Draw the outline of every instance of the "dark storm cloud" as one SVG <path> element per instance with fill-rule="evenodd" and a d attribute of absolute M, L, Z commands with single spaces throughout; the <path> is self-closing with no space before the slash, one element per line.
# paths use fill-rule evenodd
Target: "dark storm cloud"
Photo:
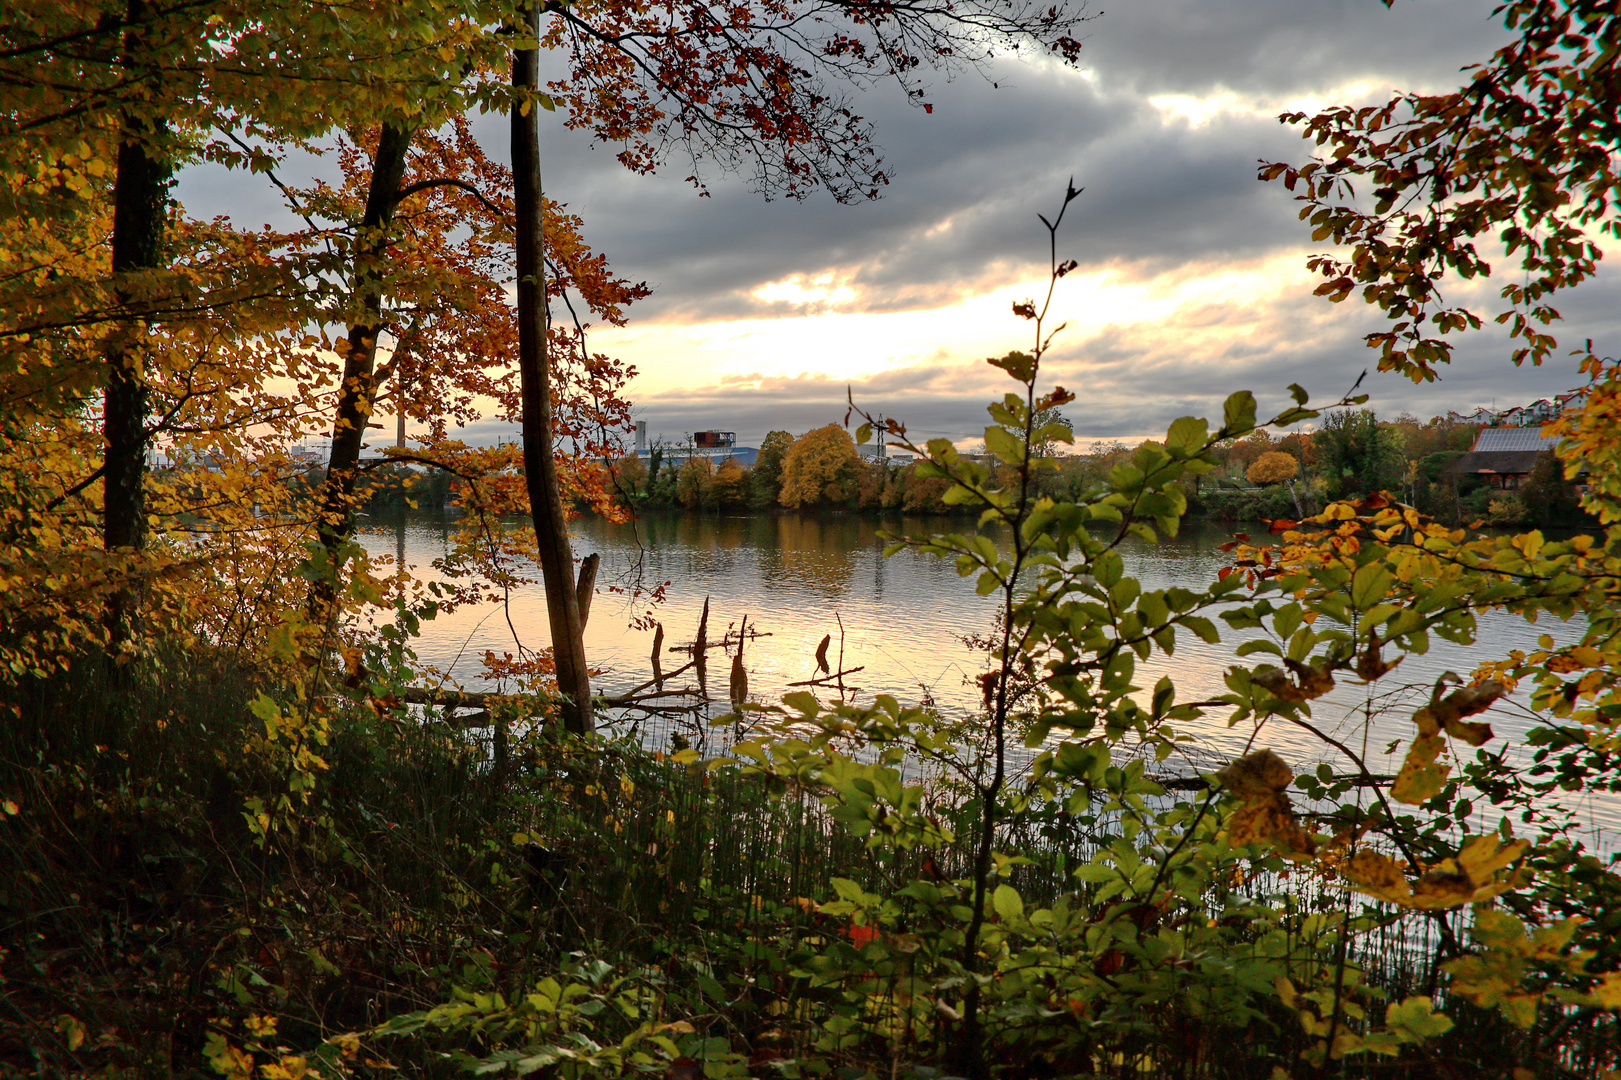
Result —
<path fill-rule="evenodd" d="M 1154 270 L 1214 256 L 1244 255 L 1293 244 L 1300 238 L 1291 201 L 1280 187 L 1255 181 L 1256 158 L 1303 157 L 1303 143 L 1269 118 L 1224 117 L 1199 128 L 1170 119 L 1137 98 L 1101 96 L 1073 73 L 1025 69 L 1014 86 L 997 89 L 971 78 L 942 87 L 932 116 L 892 103 L 876 110 L 898 177 L 878 203 L 842 207 L 824 199 L 768 203 L 737 185 L 716 185 L 708 199 L 675 181 L 618 175 L 601 164 L 611 156 L 574 135 L 555 134 L 551 191 L 585 217 L 587 234 L 624 276 L 652 282 L 657 293 L 639 307 L 638 318 L 689 320 L 801 313 L 793 304 L 765 302 L 749 294 L 765 282 L 835 272 L 861 296 L 844 310 L 889 311 L 944 306 L 989 281 L 1004 281 L 1046 257 L 1046 234 L 1035 215 L 1053 212 L 1070 177 L 1087 191 L 1071 210 L 1062 246 L 1085 265 L 1126 264 Z"/>
<path fill-rule="evenodd" d="M 1084 60 L 1096 76 L 1091 82 L 1053 67 L 1003 59 L 985 73 L 935 83 L 928 116 L 882 86 L 860 97 L 896 179 L 876 204 L 843 207 L 817 196 L 803 203 L 767 202 L 741 184 L 716 178 L 706 199 L 678 180 L 686 165 L 674 162 L 664 178 L 631 177 L 618 167 L 609 148 L 558 128 L 545 134 L 552 192 L 586 217 L 588 235 L 629 278 L 650 280 L 659 291 L 640 308 L 639 319 L 697 320 L 801 312 L 793 304 L 763 302 L 750 295 L 761 283 L 840 270 L 864 292 L 852 310 L 884 311 L 933 307 L 1029 265 L 1046 243 L 1034 213 L 1050 208 L 1070 175 L 1087 188 L 1069 235 L 1071 254 L 1086 264 L 1125 263 L 1143 273 L 1214 255 L 1243 255 L 1300 243 L 1293 204 L 1279 186 L 1255 182 L 1256 159 L 1304 159 L 1310 147 L 1269 116 L 1224 116 L 1198 127 L 1165 117 L 1146 100 L 1161 93 L 1198 95 L 1225 90 L 1273 97 L 1278 110 L 1288 97 L 1359 79 L 1404 86 L 1447 86 L 1461 64 L 1486 57 L 1504 32 L 1488 19 L 1490 0 L 1407 3 L 1388 11 L 1372 0 L 1141 0 L 1109 9 L 1089 25 Z"/>
<path fill-rule="evenodd" d="M 840 207 L 827 198 L 767 202 L 740 182 L 713 176 L 708 199 L 680 180 L 689 166 L 676 159 L 657 177 L 632 176 L 615 162 L 614 150 L 554 123 L 542 130 L 548 192 L 585 218 L 587 236 L 627 278 L 650 281 L 658 291 L 635 311 L 638 321 L 800 313 L 792 304 L 763 302 L 749 295 L 764 282 L 840 270 L 862 294 L 854 310 L 885 311 L 937 307 L 989 281 L 1003 281 L 1040 258 L 1046 240 L 1034 213 L 1051 209 L 1069 176 L 1088 190 L 1071 214 L 1066 250 L 1087 265 L 1124 263 L 1143 273 L 1215 255 L 1244 255 L 1300 242 L 1291 202 L 1280 189 L 1254 181 L 1256 158 L 1303 158 L 1308 147 L 1267 116 L 1224 116 L 1201 128 L 1166 118 L 1145 100 L 1158 93 L 1199 94 L 1225 89 L 1284 97 L 1361 77 L 1386 77 L 1396 83 L 1444 84 L 1460 64 L 1485 56 L 1501 34 L 1487 18 L 1490 0 L 1433 0 L 1385 9 L 1373 0 L 1139 0 L 1110 8 L 1087 25 L 1083 59 L 1095 79 L 1007 57 L 986 71 L 932 84 L 927 115 L 886 85 L 861 95 L 858 107 L 871 119 L 895 180 L 878 203 Z M 228 212 L 242 223 L 291 223 L 273 188 L 261 178 L 197 169 L 186 176 L 182 192 L 198 213 Z M 475 125 L 491 154 L 504 157 L 509 137 L 505 117 L 488 116 Z M 299 158 L 282 170 L 293 179 L 312 170 L 311 161 Z"/>
<path fill-rule="evenodd" d="M 1088 58 L 1111 81 L 1145 94 L 1174 93 L 1201 94 L 1217 87 L 1279 97 L 1303 87 L 1326 86 L 1362 79 L 1386 80 L 1395 87 L 1416 89 L 1448 84 L 1450 72 L 1485 58 L 1506 38 L 1502 25 L 1488 18 L 1496 0 L 1398 0 L 1388 9 L 1375 0 L 1141 0 L 1105 6 L 1106 14 L 1089 25 Z"/>

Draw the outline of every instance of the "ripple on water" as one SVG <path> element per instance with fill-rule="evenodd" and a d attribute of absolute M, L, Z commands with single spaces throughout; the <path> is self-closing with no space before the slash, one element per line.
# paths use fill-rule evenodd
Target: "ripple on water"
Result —
<path fill-rule="evenodd" d="M 744 619 L 763 636 L 746 644 L 746 661 L 755 698 L 769 698 L 816 673 L 814 651 L 824 635 L 831 635 L 830 660 L 863 669 L 848 679 L 866 695 L 886 693 L 913 704 L 926 696 L 942 709 L 973 709 L 980 698 L 974 679 L 985 659 L 963 639 L 991 629 L 995 599 L 975 595 L 972 579 L 959 578 L 953 562 L 907 550 L 885 560 L 882 528 L 920 534 L 943 527 L 940 518 L 899 518 L 882 522 L 852 516 L 778 515 L 728 516 L 649 514 L 630 527 L 584 518 L 571 524 L 577 553 L 600 552 L 599 589 L 671 583 L 667 601 L 656 611 L 669 645 L 691 641 L 707 596 L 712 641 Z M 1374 773 L 1395 773 L 1401 756 L 1386 754 L 1390 742 L 1410 736 L 1412 714 L 1447 670 L 1463 674 L 1513 648 L 1530 649 L 1543 632 L 1570 641 L 1580 627 L 1546 619 L 1534 625 L 1505 613 L 1482 615 L 1477 644 L 1463 647 L 1435 639 L 1428 654 L 1408 656 L 1397 671 L 1372 688 L 1345 681 L 1313 706 L 1313 725 L 1362 756 Z M 549 643 L 543 593 L 538 585 L 515 592 L 505 615 L 495 605 L 463 609 L 426 624 L 417 648 L 421 659 L 476 688 L 484 651 L 515 652 L 514 631 L 529 648 Z M 586 645 L 591 662 L 605 670 L 598 684 L 613 692 L 647 679 L 653 634 L 627 626 L 647 605 L 604 591 L 594 600 Z M 1270 746 L 1300 771 L 1332 756 L 1315 734 L 1275 720 L 1260 728 L 1208 718 L 1189 727 L 1194 740 L 1182 766 L 1194 769 L 1258 746 Z M 1197 587 L 1213 578 L 1227 558 L 1216 548 L 1229 534 L 1192 525 L 1180 537 L 1152 546 L 1134 542 L 1126 552 L 1128 568 L 1146 588 Z M 1220 695 L 1234 642 L 1210 645 L 1181 634 L 1175 653 L 1140 664 L 1137 682 L 1149 687 L 1163 674 L 1174 678 L 1181 701 Z M 361 538 L 372 554 L 401 557 L 427 580 L 438 576 L 430 564 L 445 552 L 450 523 L 433 514 L 410 513 Z M 1513 761 L 1533 720 L 1520 695 L 1487 716 Z M 1621 834 L 1621 797 L 1570 799 L 1572 821 Z"/>

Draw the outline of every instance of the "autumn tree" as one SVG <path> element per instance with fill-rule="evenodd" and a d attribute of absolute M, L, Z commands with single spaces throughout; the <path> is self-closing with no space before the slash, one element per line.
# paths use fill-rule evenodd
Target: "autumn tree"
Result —
<path fill-rule="evenodd" d="M 851 493 L 850 487 L 859 466 L 859 458 L 849 433 L 838 424 L 830 424 L 805 434 L 795 441 L 783 460 L 783 479 L 779 500 L 783 506 L 794 509 L 847 502 Z"/>
<path fill-rule="evenodd" d="M 638 454 L 632 452 L 620 456 L 614 463 L 611 471 L 610 482 L 616 496 L 625 507 L 633 507 L 649 486 L 650 475 L 646 461 Z"/>
<path fill-rule="evenodd" d="M 687 509 L 704 509 L 709 507 L 714 499 L 715 468 L 709 458 L 697 455 L 689 456 L 679 470 L 676 488 L 679 500 Z"/>
<path fill-rule="evenodd" d="M 766 506 L 776 505 L 781 488 L 783 463 L 794 442 L 794 438 L 788 431 L 774 430 L 765 435 L 758 450 L 752 472 L 751 481 L 754 488 L 753 498 L 757 505 Z"/>
<path fill-rule="evenodd" d="M 408 54 L 427 36 L 452 54 L 472 24 L 447 7 L 433 26 L 401 20 L 393 4 L 366 14 L 321 4 L 259 5 L 252 14 L 145 0 L 70 6 L 26 3 L 0 26 L 0 83 L 8 95 L 0 145 L 9 180 L 21 181 L 27 194 L 87 203 L 86 231 L 64 234 L 78 255 L 67 261 L 19 233 L 5 237 L 10 265 L 25 270 L 8 285 L 37 292 L 29 302 L 5 305 L 4 338 L 20 361 L 13 370 L 74 369 L 59 385 L 89 393 L 99 411 L 100 450 L 85 460 L 87 476 L 63 481 L 82 513 L 96 515 L 109 556 L 94 581 L 88 594 L 107 599 L 109 634 L 126 651 L 139 643 L 144 589 L 160 573 L 166 557 L 148 555 L 147 533 L 153 522 L 173 522 L 146 465 L 151 449 L 163 438 L 192 443 L 239 440 L 243 424 L 275 421 L 257 398 L 266 357 L 289 361 L 280 375 L 303 384 L 303 350 L 286 339 L 269 348 L 299 280 L 239 238 L 178 220 L 168 200 L 168 178 L 178 166 L 205 158 L 224 164 L 264 166 L 272 157 L 253 140 L 277 144 L 314 138 L 402 98 L 423 102 L 443 93 L 439 77 L 406 94 L 379 53 L 381 40 Z M 331 76 L 336 57 L 368 57 L 366 77 L 349 84 Z M 39 268 L 56 286 L 42 291 L 30 265 L 43 254 Z M 104 239 L 113 258 L 101 265 L 94 254 Z M 240 455 L 224 449 L 211 460 L 241 462 Z M 93 483 L 102 487 L 101 499 L 83 502 Z M 238 504 L 240 494 L 202 505 Z"/>
<path fill-rule="evenodd" d="M 728 457 L 715 468 L 712 490 L 715 504 L 722 509 L 738 509 L 747 503 L 748 477 L 742 465 L 734 458 Z"/>
<path fill-rule="evenodd" d="M 1299 464 L 1293 455 L 1278 451 L 1269 451 L 1259 456 L 1248 468 L 1246 475 L 1251 484 L 1266 485 L 1281 483 L 1293 479 L 1299 472 Z"/>
<path fill-rule="evenodd" d="M 1466 68 L 1467 82 L 1456 90 L 1434 94 L 1400 93 L 1381 105 L 1331 108 L 1316 115 L 1284 115 L 1328 154 L 1301 165 L 1271 163 L 1260 169 L 1262 179 L 1281 179 L 1296 195 L 1316 241 L 1330 240 L 1342 250 L 1313 256 L 1307 265 L 1324 279 L 1315 291 L 1337 303 L 1354 294 L 1383 311 L 1391 326 L 1366 339 L 1379 351 L 1379 369 L 1399 371 L 1417 381 L 1437 378 L 1436 366 L 1451 360 L 1450 334 L 1481 327 L 1486 318 L 1507 326 L 1518 343 L 1513 359 L 1540 363 L 1558 344 L 1548 328 L 1559 316 L 1553 295 L 1594 275 L 1601 252 L 1597 235 L 1621 236 L 1616 210 L 1621 125 L 1613 105 L 1621 94 L 1616 45 L 1621 35 L 1613 5 L 1599 0 L 1512 0 L 1493 9 L 1514 37 L 1488 60 Z M 1492 275 L 1491 250 L 1498 241 L 1512 269 L 1495 306 L 1482 311 L 1448 301 L 1442 286 Z"/>
<path fill-rule="evenodd" d="M 1275 449 L 1273 440 L 1269 433 L 1260 430 L 1240 440 L 1235 440 L 1226 450 L 1226 461 L 1236 474 L 1245 472 L 1261 456 Z"/>

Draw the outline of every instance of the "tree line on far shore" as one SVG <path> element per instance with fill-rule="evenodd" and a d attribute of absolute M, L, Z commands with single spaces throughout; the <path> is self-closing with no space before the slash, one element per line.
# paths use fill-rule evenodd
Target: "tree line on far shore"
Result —
<path fill-rule="evenodd" d="M 1550 452 L 1514 490 L 1496 489 L 1477 476 L 1453 474 L 1446 468 L 1471 447 L 1481 427 L 1437 417 L 1426 422 L 1404 413 L 1388 421 L 1367 409 L 1327 414 L 1317 429 L 1276 435 L 1262 430 L 1218 448 L 1219 469 L 1188 483 L 1189 516 L 1232 522 L 1304 517 L 1316 512 L 1331 500 L 1382 491 L 1437 518 L 1456 523 L 1480 521 L 1500 526 L 1577 524 L 1583 520 L 1576 489 Z M 629 453 L 612 465 L 617 502 L 631 511 L 678 508 L 707 511 L 834 510 L 931 514 L 953 510 L 944 500 L 949 481 L 922 475 L 913 461 L 882 460 L 860 452 L 847 430 L 831 423 L 798 436 L 777 429 L 765 436 L 752 467 L 735 460 L 690 456 L 680 448 L 656 448 L 647 460 Z M 1130 456 L 1135 447 L 1119 440 L 1096 440 L 1083 449 L 1061 443 L 1044 449 L 1059 459 L 1059 468 L 1039 474 L 1044 494 L 1071 499 L 1106 482 L 1111 470 Z"/>

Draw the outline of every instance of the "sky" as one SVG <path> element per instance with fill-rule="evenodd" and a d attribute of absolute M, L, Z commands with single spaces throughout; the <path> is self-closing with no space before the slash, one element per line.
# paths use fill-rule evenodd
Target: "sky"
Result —
<path fill-rule="evenodd" d="M 1058 240 L 1059 256 L 1080 263 L 1053 295 L 1052 320 L 1066 323 L 1042 366 L 1041 390 L 1060 384 L 1079 396 L 1066 410 L 1081 449 L 1095 440 L 1152 438 L 1180 415 L 1217 416 L 1228 392 L 1250 388 L 1265 407 L 1283 407 L 1288 383 L 1301 383 L 1317 401 L 1339 398 L 1369 368 L 1363 388 L 1382 417 L 1520 404 L 1579 385 L 1572 359 L 1516 369 L 1506 334 L 1488 331 L 1461 338 L 1440 383 L 1421 385 L 1373 370 L 1377 357 L 1361 340 L 1384 321 L 1356 297 L 1337 306 L 1314 296 L 1305 257 L 1318 250 L 1283 185 L 1256 181 L 1257 160 L 1304 162 L 1313 148 L 1276 119 L 1281 111 L 1381 101 L 1394 89 L 1435 90 L 1458 85 L 1460 67 L 1487 57 L 1506 35 L 1490 18 L 1489 0 L 1265 0 L 1138 0 L 1092 7 L 1079 68 L 1017 57 L 931 81 L 925 111 L 885 86 L 860 97 L 894 179 L 877 201 L 841 206 L 823 193 L 802 201 L 763 198 L 741 179 L 711 175 L 708 198 L 696 195 L 681 160 L 654 177 L 634 176 L 615 162 L 614 150 L 541 114 L 546 191 L 583 219 L 586 238 L 624 278 L 651 284 L 653 296 L 632 306 L 627 328 L 594 328 L 590 348 L 622 358 L 640 371 L 629 392 L 651 435 L 677 443 L 693 430 L 732 430 L 749 446 L 776 428 L 797 434 L 844 418 L 847 391 L 867 411 L 901 420 L 915 437 L 974 441 L 989 421 L 983 407 L 1016 386 L 984 359 L 1031 346 L 1030 324 L 1011 315 L 1011 304 L 1045 289 L 1048 234 L 1036 215 L 1056 213 L 1069 179 L 1084 192 L 1070 207 Z M 1562 346 L 1591 336 L 1602 353 L 1620 330 L 1617 287 L 1605 275 L 1560 299 Z M 247 225 L 273 219 L 274 193 L 247 194 L 243 180 L 200 171 L 182 177 L 180 196 L 193 213 L 239 212 Z M 474 125 L 489 152 L 506 154 L 506 120 L 487 116 Z M 463 433 L 473 443 L 512 437 L 512 426 L 489 421 Z"/>

